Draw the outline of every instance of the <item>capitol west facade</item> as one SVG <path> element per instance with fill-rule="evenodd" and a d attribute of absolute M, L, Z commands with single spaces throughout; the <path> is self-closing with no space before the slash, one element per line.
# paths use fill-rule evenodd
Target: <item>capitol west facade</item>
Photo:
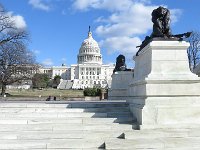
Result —
<path fill-rule="evenodd" d="M 88 36 L 84 41 L 83 41 L 78 53 L 77 58 L 77 64 L 70 65 L 72 66 L 71 67 L 67 67 L 64 65 L 60 66 L 56 66 L 48 68 L 41 68 L 41 73 L 45 73 L 47 74 L 52 78 L 56 75 L 60 75 L 62 79 L 60 85 L 57 87 L 60 89 L 71 89 L 69 88 L 76 89 L 80 89 L 96 87 L 106 88 L 110 86 L 112 78 L 111 79 L 112 72 L 113 74 L 114 65 L 106 65 L 102 63 L 102 57 L 98 43 L 94 40 L 92 36 L 92 33 L 89 29 Z"/>

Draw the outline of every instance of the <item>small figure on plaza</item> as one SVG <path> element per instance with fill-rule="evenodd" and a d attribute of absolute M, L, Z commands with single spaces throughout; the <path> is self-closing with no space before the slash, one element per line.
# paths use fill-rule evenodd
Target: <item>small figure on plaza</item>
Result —
<path fill-rule="evenodd" d="M 51 96 L 47 96 L 49 97 L 45 100 L 47 101 L 50 101 L 51 100 Z"/>
<path fill-rule="evenodd" d="M 55 97 L 54 95 L 53 100 L 56 101 L 56 96 Z"/>
<path fill-rule="evenodd" d="M 131 69 L 127 69 L 126 66 L 127 68 L 125 61 L 125 56 L 120 54 L 116 59 L 116 65 L 113 71 L 113 73 L 117 71 L 131 71 Z"/>

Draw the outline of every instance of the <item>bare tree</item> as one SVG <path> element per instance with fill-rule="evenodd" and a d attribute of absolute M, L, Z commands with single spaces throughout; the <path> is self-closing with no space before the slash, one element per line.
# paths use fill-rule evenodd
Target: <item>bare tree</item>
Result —
<path fill-rule="evenodd" d="M 22 28 L 22 29 L 16 27 L 15 21 L 13 20 L 11 15 L 7 12 L 5 10 L 1 4 L 0 5 L 0 45 L 1 45 L 7 42 L 18 42 L 19 40 L 23 40 L 22 41 L 27 39 L 28 37 L 28 35 L 25 29 Z"/>
<path fill-rule="evenodd" d="M 2 92 L 0 93 L 4 96 L 6 88 L 6 85 L 23 80 L 26 80 L 31 78 L 33 73 L 37 70 L 37 65 L 34 65 L 35 63 L 34 55 L 28 50 L 26 45 L 28 40 L 28 34 L 26 30 L 27 29 L 20 29 L 16 27 L 11 17 L 4 9 L 0 4 L 0 81 L 2 88 Z"/>
<path fill-rule="evenodd" d="M 26 80 L 31 79 L 33 74 L 37 72 L 38 66 L 36 65 L 34 65 L 35 59 L 34 61 L 34 57 L 31 52 L 26 49 L 26 46 L 19 42 L 20 43 L 14 43 L 7 42 L 6 44 L 0 45 L 0 65 L 1 63 L 0 70 L 0 79 L 2 87 L 2 91 L 1 94 L 3 95 L 5 94 L 6 86 L 7 85 L 24 80 Z"/>
<path fill-rule="evenodd" d="M 187 51 L 189 63 L 190 70 L 193 71 L 193 70 L 197 65 L 200 61 L 200 32 L 194 31 L 191 35 L 187 40 L 190 44 L 190 46 Z"/>

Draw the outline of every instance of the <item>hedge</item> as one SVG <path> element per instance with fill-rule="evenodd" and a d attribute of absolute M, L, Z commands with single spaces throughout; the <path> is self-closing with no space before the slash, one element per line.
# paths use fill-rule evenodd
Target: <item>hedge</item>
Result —
<path fill-rule="evenodd" d="M 100 96 L 101 93 L 101 89 L 97 88 L 85 88 L 83 92 L 84 92 L 84 96 Z"/>

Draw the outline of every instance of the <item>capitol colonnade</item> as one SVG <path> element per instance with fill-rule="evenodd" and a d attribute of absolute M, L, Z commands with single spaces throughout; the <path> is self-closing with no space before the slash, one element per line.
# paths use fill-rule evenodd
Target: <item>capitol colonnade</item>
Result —
<path fill-rule="evenodd" d="M 71 87 L 70 88 L 75 89 L 80 89 L 96 87 L 106 88 L 110 86 L 112 80 L 111 76 L 113 72 L 114 67 L 113 63 L 112 65 L 103 64 L 102 61 L 102 57 L 100 48 L 97 42 L 93 39 L 92 34 L 92 33 L 89 29 L 87 38 L 83 41 L 79 50 L 79 52 L 77 56 L 77 64 L 72 64 L 69 70 L 68 68 L 67 71 L 68 73 L 65 74 L 70 74 L 70 77 L 63 79 L 63 83 L 67 83 L 65 84 L 70 83 L 65 80 L 71 81 L 73 83 Z M 69 86 L 63 84 L 63 86 L 58 88 L 60 88 L 64 89 L 64 87 L 68 87 L 69 88 Z"/>

